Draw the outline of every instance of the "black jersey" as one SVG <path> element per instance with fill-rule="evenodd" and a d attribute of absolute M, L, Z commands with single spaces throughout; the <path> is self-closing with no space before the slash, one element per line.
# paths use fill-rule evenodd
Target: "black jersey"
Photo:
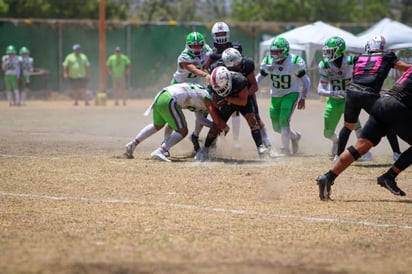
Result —
<path fill-rule="evenodd" d="M 402 76 L 398 79 L 394 85 L 387 93 L 397 99 L 410 109 L 412 109 L 412 67 L 411 67 L 405 72 L 404 72 Z"/>
<path fill-rule="evenodd" d="M 232 86 L 231 90 L 227 96 L 233 97 L 237 97 L 240 91 L 242 91 L 244 88 L 248 86 L 248 81 L 246 77 L 241 74 L 242 73 L 230 71 L 232 78 Z M 224 99 L 224 98 L 216 94 L 217 96 L 216 101 L 218 102 Z M 215 91 L 212 92 L 216 93 Z"/>
<path fill-rule="evenodd" d="M 233 48 L 237 49 L 242 55 L 242 47 L 240 43 L 236 41 L 230 41 L 224 44 L 220 44 L 214 43 L 213 53 L 210 56 L 211 59 L 209 71 L 211 72 L 213 69 L 219 66 L 223 66 L 222 54 L 225 49 L 229 48 Z"/>
<path fill-rule="evenodd" d="M 379 94 L 382 87 L 384 81 L 389 73 L 390 69 L 394 67 L 398 60 L 397 56 L 392 52 L 382 52 L 378 53 L 369 54 L 365 53 L 354 57 L 353 78 L 352 83 L 356 85 L 356 84 L 367 88 L 368 91 L 374 93 Z"/>

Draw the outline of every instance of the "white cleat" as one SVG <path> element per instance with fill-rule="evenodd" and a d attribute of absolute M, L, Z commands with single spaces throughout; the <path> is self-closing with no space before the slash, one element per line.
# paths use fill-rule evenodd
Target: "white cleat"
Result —
<path fill-rule="evenodd" d="M 167 162 L 171 162 L 172 161 L 168 159 L 164 154 L 164 150 L 161 148 L 159 148 L 157 149 L 151 153 L 152 160 L 153 159 Z"/>
<path fill-rule="evenodd" d="M 263 159 L 266 158 L 267 153 L 268 155 L 269 150 L 262 145 L 261 144 L 258 148 L 257 146 L 258 155 L 259 159 Z"/>
<path fill-rule="evenodd" d="M 393 160 L 396 161 L 397 161 L 401 154 L 396 152 L 394 152 L 393 155 Z"/>
<path fill-rule="evenodd" d="M 134 158 L 133 154 L 135 149 L 137 145 L 135 141 L 134 140 L 132 141 L 127 144 L 126 143 L 125 149 L 126 147 L 126 152 L 124 154 L 127 158 L 132 159 Z"/>

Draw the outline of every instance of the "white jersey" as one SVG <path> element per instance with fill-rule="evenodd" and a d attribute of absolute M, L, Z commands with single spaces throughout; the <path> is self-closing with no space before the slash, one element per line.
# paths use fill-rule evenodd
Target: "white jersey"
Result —
<path fill-rule="evenodd" d="M 185 82 L 198 83 L 200 78 L 196 75 L 192 73 L 181 67 L 181 63 L 187 63 L 194 64 L 198 69 L 203 70 L 205 62 L 208 58 L 213 52 L 211 48 L 206 44 L 205 44 L 203 48 L 202 52 L 199 56 L 195 56 L 192 52 L 187 49 L 183 50 L 178 57 L 177 62 L 177 71 L 173 74 L 173 78 L 172 83 L 181 83 Z"/>
<path fill-rule="evenodd" d="M 301 82 L 300 77 L 307 77 L 306 72 L 306 65 L 304 60 L 299 56 L 293 54 L 289 54 L 282 64 L 277 64 L 271 55 L 267 55 L 263 60 L 260 66 L 260 73 L 263 77 L 269 75 L 272 81 L 271 94 L 272 97 L 281 97 L 290 93 L 295 92 L 301 92 Z"/>
<path fill-rule="evenodd" d="M 20 59 L 15 55 L 11 57 L 8 55 L 6 55 L 2 57 L 2 68 L 6 76 L 7 75 L 15 75 L 18 77 L 20 77 L 21 66 Z"/>
<path fill-rule="evenodd" d="M 334 90 L 345 90 L 348 86 L 352 79 L 353 65 L 353 56 L 343 56 L 342 63 L 340 68 L 336 66 L 333 62 L 326 62 L 323 60 L 319 61 L 318 69 L 320 77 L 320 81 L 329 82 L 329 90 L 333 91 Z"/>
<path fill-rule="evenodd" d="M 32 57 L 26 56 L 27 57 L 20 56 L 21 67 L 22 69 L 22 74 L 26 76 L 31 74 L 33 71 L 33 65 L 34 61 Z"/>
<path fill-rule="evenodd" d="M 196 112 L 207 113 L 208 110 L 204 102 L 205 98 L 211 100 L 211 96 L 208 91 L 203 85 L 192 83 L 178 83 L 180 84 L 171 85 L 165 88 L 164 91 L 168 92 L 176 101 L 179 106 L 183 109 L 187 109 L 191 111 Z"/>

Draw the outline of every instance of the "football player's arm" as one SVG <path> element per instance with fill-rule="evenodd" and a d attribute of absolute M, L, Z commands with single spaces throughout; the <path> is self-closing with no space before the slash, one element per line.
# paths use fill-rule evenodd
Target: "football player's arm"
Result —
<path fill-rule="evenodd" d="M 405 62 L 400 60 L 396 62 L 394 68 L 399 71 L 404 72 L 407 70 L 408 70 L 408 68 L 412 66 L 412 64 L 405 63 Z"/>
<path fill-rule="evenodd" d="M 249 83 L 249 87 L 248 89 L 249 95 L 251 95 L 255 94 L 258 90 L 258 84 L 256 80 L 256 77 L 254 72 L 252 72 L 248 74 L 247 77 Z"/>
<path fill-rule="evenodd" d="M 259 73 L 258 74 L 255 79 L 256 79 L 257 84 L 260 83 L 261 80 L 268 75 L 265 71 L 261 69 Z"/>
<path fill-rule="evenodd" d="M 197 68 L 194 64 L 190 63 L 180 63 L 181 67 L 189 71 L 199 77 L 205 77 L 209 74 L 208 73 L 202 70 Z"/>
<path fill-rule="evenodd" d="M 215 107 L 211 100 L 205 98 L 204 101 L 209 113 L 211 116 L 214 123 L 219 130 L 223 130 L 223 131 L 229 128 L 224 120 L 222 119 L 218 113 L 218 109 Z"/>
<path fill-rule="evenodd" d="M 247 86 L 246 86 L 236 95 L 239 95 L 235 97 L 229 96 L 225 97 L 225 99 L 227 102 L 235 105 L 244 106 L 247 104 L 247 99 L 249 95 L 249 92 Z"/>

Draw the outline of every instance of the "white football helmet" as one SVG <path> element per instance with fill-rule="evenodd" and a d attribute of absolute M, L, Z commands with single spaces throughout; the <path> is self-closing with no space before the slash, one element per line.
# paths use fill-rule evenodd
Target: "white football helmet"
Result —
<path fill-rule="evenodd" d="M 231 68 L 237 67 L 241 62 L 243 58 L 240 52 L 237 50 L 233 48 L 228 48 L 224 50 L 222 54 L 222 59 L 223 61 L 225 66 L 230 69 Z"/>
<path fill-rule="evenodd" d="M 227 68 L 223 66 L 219 66 L 214 69 L 213 70 L 211 74 L 211 86 L 214 91 L 220 96 L 225 97 L 229 94 L 232 88 L 232 76 L 230 72 Z"/>
<path fill-rule="evenodd" d="M 215 43 L 220 44 L 224 44 L 228 42 L 229 42 L 230 32 L 229 26 L 226 23 L 222 22 L 218 22 L 214 24 L 211 30 L 211 33 Z"/>
<path fill-rule="evenodd" d="M 385 46 L 386 42 L 384 37 L 382 36 L 377 35 L 375 36 L 374 36 L 366 43 L 365 48 L 365 52 L 370 53 L 377 52 L 381 52 L 385 50 Z"/>

